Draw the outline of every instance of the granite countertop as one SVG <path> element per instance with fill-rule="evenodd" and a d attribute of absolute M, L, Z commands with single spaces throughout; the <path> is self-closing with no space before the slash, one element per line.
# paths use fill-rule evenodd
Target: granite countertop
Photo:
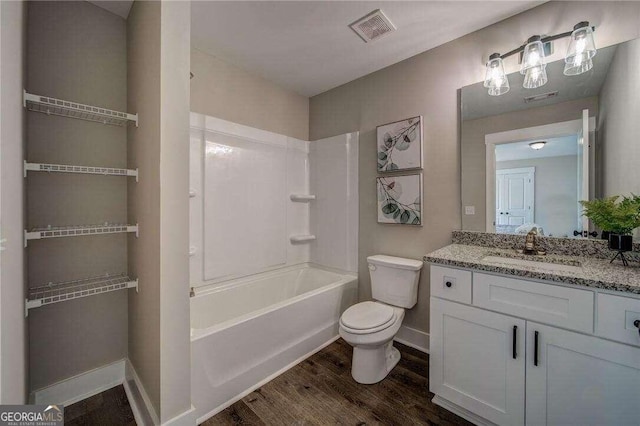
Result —
<path fill-rule="evenodd" d="M 452 244 L 428 254 L 423 258 L 427 262 L 448 266 L 466 268 L 527 278 L 545 280 L 579 286 L 604 289 L 636 294 L 640 294 L 640 262 L 630 262 L 628 268 L 616 263 L 612 264 L 607 259 L 588 257 L 559 255 L 551 254 L 544 256 L 517 255 L 515 250 L 463 244 Z M 527 265 L 516 265 L 484 260 L 488 256 L 493 256 L 509 258 L 519 258 L 533 260 L 537 258 L 545 262 L 569 266 L 566 270 L 556 270 L 552 271 L 547 268 Z"/>

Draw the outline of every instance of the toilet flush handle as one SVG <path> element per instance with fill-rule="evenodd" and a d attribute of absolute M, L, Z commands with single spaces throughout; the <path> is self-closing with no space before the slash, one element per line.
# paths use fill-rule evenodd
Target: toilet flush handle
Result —
<path fill-rule="evenodd" d="M 375 265 L 369 264 L 368 267 L 370 271 L 375 271 L 377 269 Z"/>

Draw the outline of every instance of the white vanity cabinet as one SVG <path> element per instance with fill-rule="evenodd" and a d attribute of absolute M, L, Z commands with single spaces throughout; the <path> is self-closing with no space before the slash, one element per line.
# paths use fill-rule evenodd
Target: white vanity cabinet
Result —
<path fill-rule="evenodd" d="M 528 358 L 526 368 L 526 425 L 640 425 L 640 349 L 591 336 L 585 335 L 535 323 L 527 322 L 527 336 Z"/>
<path fill-rule="evenodd" d="M 525 380 L 525 321 L 520 319 L 433 297 L 431 301 L 430 368 L 430 390 L 435 394 L 497 424 L 520 425 L 524 424 Z"/>
<path fill-rule="evenodd" d="M 640 319 L 640 297 L 623 294 L 613 295 L 594 289 L 574 287 L 434 265 L 431 269 L 430 389 L 435 395 L 434 402 L 478 424 L 521 425 L 640 425 L 640 336 L 634 322 Z"/>

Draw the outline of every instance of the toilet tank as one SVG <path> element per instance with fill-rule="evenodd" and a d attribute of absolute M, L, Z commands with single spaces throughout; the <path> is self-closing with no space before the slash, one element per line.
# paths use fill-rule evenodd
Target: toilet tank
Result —
<path fill-rule="evenodd" d="M 373 299 L 385 303 L 395 306 L 406 308 L 412 308 L 417 302 L 417 296 L 420 271 L 423 265 L 421 261 L 410 259 L 381 255 L 375 255 L 367 258 L 371 281 L 372 295 Z"/>

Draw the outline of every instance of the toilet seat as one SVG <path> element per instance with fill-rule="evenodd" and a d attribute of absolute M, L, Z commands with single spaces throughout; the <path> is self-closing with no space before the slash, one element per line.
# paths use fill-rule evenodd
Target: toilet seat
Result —
<path fill-rule="evenodd" d="M 345 311 L 341 317 L 340 322 L 341 326 L 348 332 L 354 334 L 372 334 L 387 329 L 396 322 L 397 318 L 395 311 L 391 306 L 376 302 L 366 301 L 368 302 L 362 302 L 352 306 Z"/>

